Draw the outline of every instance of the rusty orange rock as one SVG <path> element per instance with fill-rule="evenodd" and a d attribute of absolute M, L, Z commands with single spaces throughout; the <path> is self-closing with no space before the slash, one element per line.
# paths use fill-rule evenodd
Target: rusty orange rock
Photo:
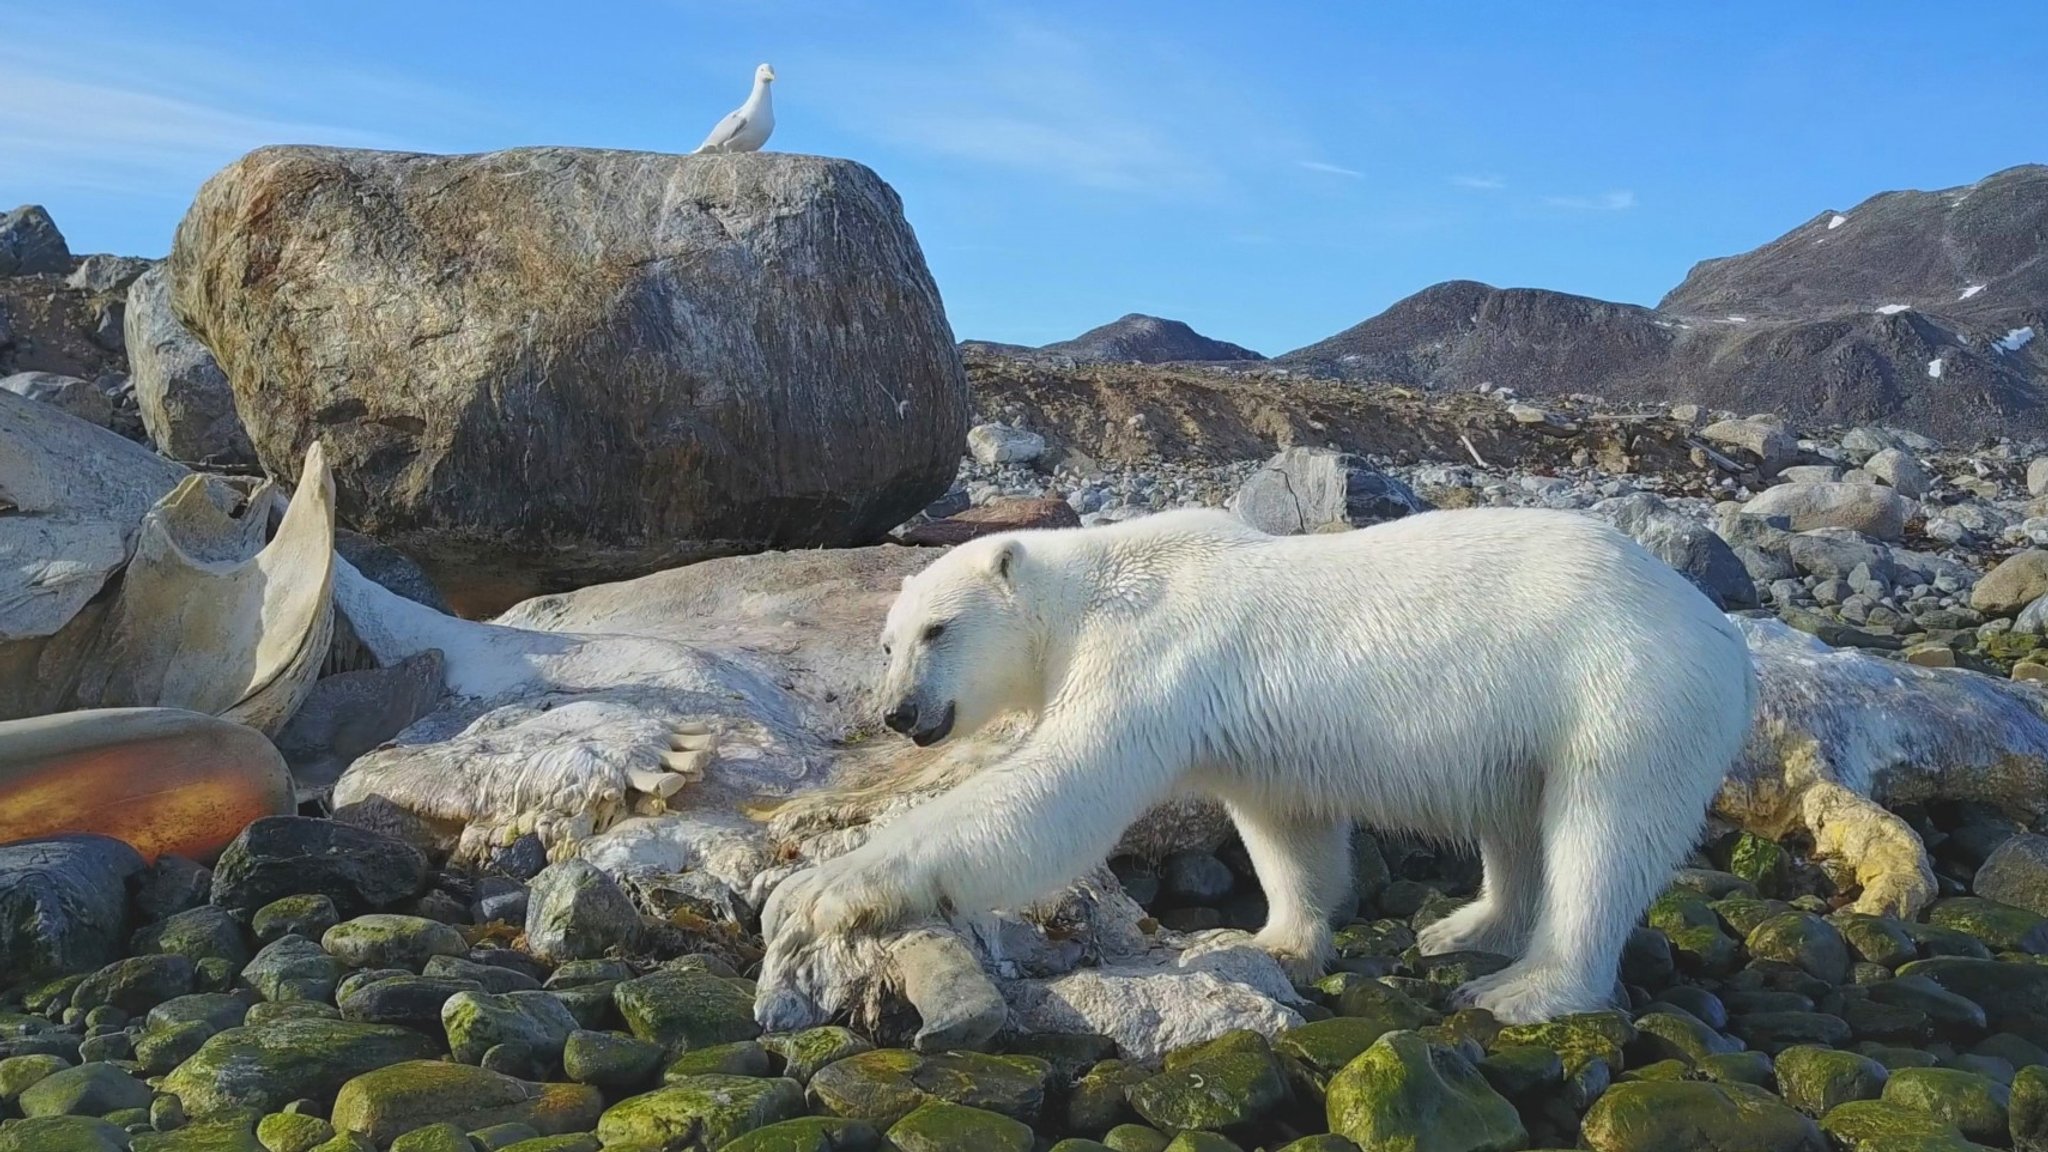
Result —
<path fill-rule="evenodd" d="M 0 843 L 70 832 L 96 833 L 125 841 L 150 861 L 167 854 L 209 861 L 253 819 L 295 811 L 292 779 L 282 757 L 263 734 L 241 724 L 179 709 L 136 708 L 77 711 L 0 723 Z"/>

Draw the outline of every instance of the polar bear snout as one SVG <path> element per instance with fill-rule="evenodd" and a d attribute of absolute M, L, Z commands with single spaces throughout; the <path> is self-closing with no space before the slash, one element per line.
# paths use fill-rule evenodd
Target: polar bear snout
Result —
<path fill-rule="evenodd" d="M 909 737 L 920 747 L 928 746 L 946 738 L 953 728 L 956 713 L 955 704 L 951 701 L 936 709 L 921 708 L 914 698 L 906 698 L 887 711 L 883 718 L 885 725 L 892 730 Z"/>

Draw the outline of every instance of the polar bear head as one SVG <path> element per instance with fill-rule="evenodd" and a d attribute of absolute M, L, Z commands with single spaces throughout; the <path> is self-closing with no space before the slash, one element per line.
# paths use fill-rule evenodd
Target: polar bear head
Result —
<path fill-rule="evenodd" d="M 958 546 L 914 576 L 907 577 L 887 616 L 881 639 L 889 664 L 878 696 L 887 726 L 923 746 L 934 744 L 956 733 L 971 734 L 1003 714 L 1033 708 L 1042 692 L 1031 569 L 1024 542 L 1016 535 L 990 536 Z"/>

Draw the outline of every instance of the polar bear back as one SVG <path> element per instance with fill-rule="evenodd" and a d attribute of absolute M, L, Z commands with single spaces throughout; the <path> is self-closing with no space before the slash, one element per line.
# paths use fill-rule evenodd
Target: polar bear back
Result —
<path fill-rule="evenodd" d="M 1105 528 L 1018 534 L 1042 579 L 1088 581 L 1085 612 L 1074 623 L 1060 706 L 1087 712 L 1091 698 L 1119 709 L 1116 717 L 1069 717 L 1063 722 L 1128 724 L 1134 738 L 1173 744 L 1174 758 L 1194 760 L 1202 787 L 1272 805 L 1339 807 L 1421 831 L 1464 836 L 1498 803 L 1530 802 L 1550 773 L 1606 771 L 1634 754 L 1666 760 L 1675 741 L 1692 741 L 1717 767 L 1671 764 L 1670 772 L 1724 772 L 1747 730 L 1755 689 L 1747 648 L 1724 614 L 1679 574 L 1605 523 L 1572 513 L 1512 508 L 1426 513 L 1351 532 L 1271 538 L 1220 512 L 1167 513 Z"/>

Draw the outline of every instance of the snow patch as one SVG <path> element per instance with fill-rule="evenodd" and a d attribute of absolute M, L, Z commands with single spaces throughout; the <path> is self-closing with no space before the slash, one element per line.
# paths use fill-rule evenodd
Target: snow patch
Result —
<path fill-rule="evenodd" d="M 1726 317 L 1726 321 L 1732 323 L 1747 323 L 1749 318 L 1745 316 L 1731 315 Z"/>
<path fill-rule="evenodd" d="M 1944 363 L 1941 357 L 1929 360 L 1926 366 L 1927 376 L 1932 379 L 1940 379 L 1943 373 Z"/>
<path fill-rule="evenodd" d="M 1967 287 L 1958 298 L 1959 301 L 1968 300 L 1985 290 L 1985 284 L 1974 284 Z"/>
<path fill-rule="evenodd" d="M 1882 305 L 1875 309 L 1876 313 L 1884 315 L 1891 315 L 1911 310 L 1911 304 L 1895 304 Z"/>
<path fill-rule="evenodd" d="M 1995 346 L 2007 352 L 2017 352 L 2026 346 L 2034 339 L 2036 332 L 2032 326 L 2024 326 L 2009 330 L 2005 337 L 1995 342 Z"/>
<path fill-rule="evenodd" d="M 1833 215 L 1830 219 L 1827 225 L 1827 230 L 1833 230 L 1841 226 L 1846 223 L 1848 218 L 1844 215 L 1838 213 Z"/>

